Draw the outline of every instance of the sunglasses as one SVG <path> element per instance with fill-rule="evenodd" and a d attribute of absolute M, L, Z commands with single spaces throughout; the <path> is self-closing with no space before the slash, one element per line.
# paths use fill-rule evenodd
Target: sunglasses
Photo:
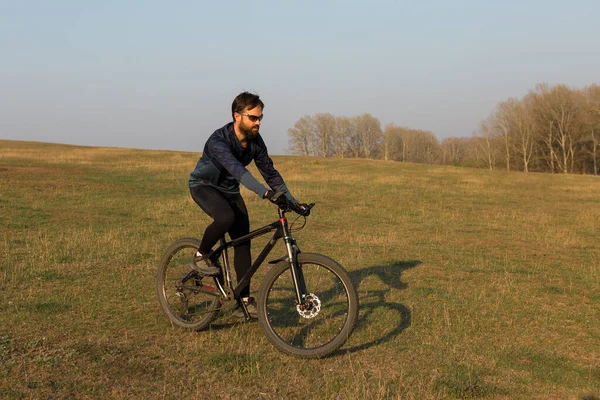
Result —
<path fill-rule="evenodd" d="M 240 115 L 248 117 L 252 122 L 262 121 L 264 115 L 262 115 L 258 116 L 245 113 L 237 113 Z"/>

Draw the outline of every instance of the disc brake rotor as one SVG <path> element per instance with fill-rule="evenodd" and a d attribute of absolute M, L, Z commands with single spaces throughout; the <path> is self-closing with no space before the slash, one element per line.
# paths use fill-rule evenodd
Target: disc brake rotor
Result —
<path fill-rule="evenodd" d="M 321 302 L 315 294 L 311 293 L 304 298 L 304 303 L 296 306 L 299 315 L 308 319 L 316 317 L 319 313 L 321 308 Z"/>

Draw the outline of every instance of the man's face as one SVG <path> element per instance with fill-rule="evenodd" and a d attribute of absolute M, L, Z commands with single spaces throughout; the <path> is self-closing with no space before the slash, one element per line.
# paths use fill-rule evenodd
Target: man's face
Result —
<path fill-rule="evenodd" d="M 245 110 L 239 114 L 239 130 L 249 139 L 254 139 L 258 135 L 261 121 L 262 117 L 262 107 L 256 107 L 249 110 Z"/>

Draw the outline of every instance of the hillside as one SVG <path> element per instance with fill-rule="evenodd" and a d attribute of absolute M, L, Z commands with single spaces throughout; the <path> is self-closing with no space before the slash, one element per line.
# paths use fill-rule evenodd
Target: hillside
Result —
<path fill-rule="evenodd" d="M 85 147 L 0 140 L 0 362 L 0 398 L 252 398 L 408 398 L 592 398 L 600 396 L 600 180 L 593 176 L 514 173 L 357 159 L 332 159 L 280 156 L 272 159 L 298 200 L 317 203 L 305 229 L 296 234 L 301 250 L 324 253 L 346 266 L 358 288 L 361 308 L 357 330 L 340 352 L 323 360 L 298 360 L 279 353 L 271 346 L 256 323 L 244 324 L 225 314 L 206 332 L 190 332 L 171 327 L 158 308 L 154 286 L 155 268 L 163 250 L 176 238 L 199 235 L 209 220 L 190 199 L 186 179 L 197 160 L 197 153 Z M 253 228 L 272 221 L 277 216 L 272 205 L 244 189 Z"/>

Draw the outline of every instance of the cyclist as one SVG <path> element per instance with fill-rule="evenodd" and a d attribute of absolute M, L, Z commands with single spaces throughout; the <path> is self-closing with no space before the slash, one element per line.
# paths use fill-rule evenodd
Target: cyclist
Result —
<path fill-rule="evenodd" d="M 213 247 L 227 232 L 233 240 L 249 233 L 249 219 L 246 205 L 240 193 L 240 183 L 260 197 L 268 199 L 280 206 L 286 206 L 302 214 L 304 209 L 291 194 L 279 172 L 275 169 L 259 130 L 263 115 L 264 104 L 257 95 L 243 92 L 234 99 L 231 108 L 233 121 L 214 132 L 206 142 L 202 155 L 195 168 L 190 174 L 189 185 L 192 198 L 213 221 L 206 229 L 191 267 L 206 275 L 216 275 L 220 273 L 219 261 L 210 254 Z M 251 267 L 250 240 L 234 247 L 234 265 L 238 282 Z M 253 299 L 249 297 L 250 289 L 249 283 L 240 294 L 251 316 L 256 318 L 256 308 Z M 267 189 L 245 167 L 253 160 L 271 190 Z M 243 318 L 243 312 L 239 308 L 234 314 Z M 284 196 L 278 192 L 285 192 Z"/>

